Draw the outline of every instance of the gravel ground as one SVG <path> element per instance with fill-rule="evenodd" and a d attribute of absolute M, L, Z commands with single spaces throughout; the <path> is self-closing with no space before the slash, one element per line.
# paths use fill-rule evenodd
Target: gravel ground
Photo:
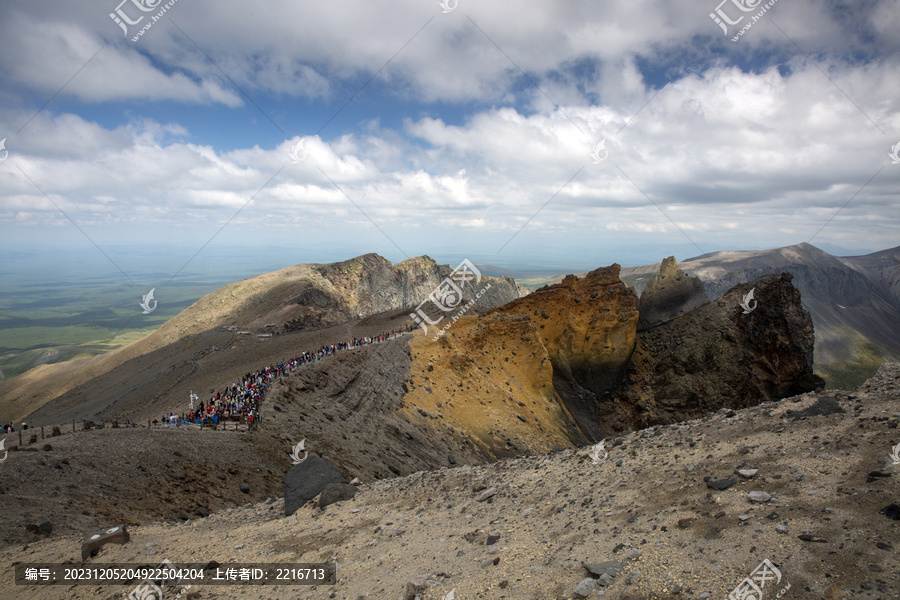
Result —
<path fill-rule="evenodd" d="M 185 523 L 130 526 L 130 543 L 106 545 L 89 563 L 144 563 L 152 566 L 167 558 L 176 563 L 239 562 L 337 562 L 337 584 L 321 586 L 169 586 L 165 598 L 272 599 L 319 598 L 413 598 L 417 589 L 421 599 L 558 599 L 575 597 L 576 587 L 610 599 L 724 598 L 766 558 L 780 571 L 781 581 L 768 581 L 763 598 L 789 598 L 864 598 L 891 600 L 900 597 L 900 523 L 879 512 L 886 506 L 900 503 L 897 466 L 891 466 L 890 451 L 900 440 L 900 364 L 885 364 L 874 378 L 855 390 L 827 392 L 834 402 L 809 394 L 739 411 L 723 410 L 701 419 L 632 433 L 605 441 L 608 458 L 594 465 L 587 448 L 509 459 L 487 465 L 440 469 L 363 485 L 354 499 L 320 509 L 313 501 L 285 519 L 281 498 L 227 509 Z M 34 542 L 9 544 L 0 550 L 2 563 L 80 561 L 80 534 L 57 534 Z M 21 599 L 82 598 L 124 598 L 133 586 L 14 586 L 12 568 L 6 568 L 0 579 L 3 596 Z M 619 562 L 615 575 L 594 577 L 583 564 Z M 769 501 L 751 502 L 749 492 L 765 492 Z M 735 474 L 738 469 L 758 469 L 751 477 Z"/>

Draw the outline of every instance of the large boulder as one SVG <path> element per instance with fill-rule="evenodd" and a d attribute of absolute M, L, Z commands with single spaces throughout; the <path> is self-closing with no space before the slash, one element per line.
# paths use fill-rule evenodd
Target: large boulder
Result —
<path fill-rule="evenodd" d="M 354 485 L 339 483 L 331 483 L 326 486 L 319 497 L 319 508 L 324 510 L 324 508 L 331 504 L 352 499 L 359 490 Z"/>
<path fill-rule="evenodd" d="M 638 342 L 623 384 L 612 401 L 600 406 L 600 420 L 607 436 L 626 429 L 636 429 L 691 419 L 724 407 L 739 409 L 816 390 L 825 384 L 813 371 L 814 332 L 810 314 L 802 308 L 800 293 L 792 284 L 792 274 L 783 273 L 764 277 L 752 282 L 736 286 L 715 302 L 705 304 L 680 318 L 638 334 Z M 748 312 L 741 306 L 754 290 L 753 310 Z"/>
<path fill-rule="evenodd" d="M 285 516 L 289 516 L 304 504 L 318 495 L 331 483 L 347 483 L 346 479 L 330 464 L 320 457 L 311 454 L 306 459 L 292 467 L 285 476 L 284 483 Z"/>
<path fill-rule="evenodd" d="M 678 267 L 674 255 L 662 260 L 659 274 L 648 281 L 638 303 L 639 318 L 637 331 L 646 331 L 684 315 L 709 301 L 702 281 L 697 277 L 690 277 Z"/>

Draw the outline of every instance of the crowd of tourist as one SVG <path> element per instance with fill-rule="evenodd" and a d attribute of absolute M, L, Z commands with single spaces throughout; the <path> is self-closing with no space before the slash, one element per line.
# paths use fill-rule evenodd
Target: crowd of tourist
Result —
<path fill-rule="evenodd" d="M 259 421 L 259 407 L 262 399 L 273 381 L 303 365 L 319 361 L 338 352 L 384 341 L 411 331 L 416 326 L 412 325 L 404 330 L 395 330 L 372 337 L 355 337 L 348 341 L 323 346 L 314 353 L 305 352 L 297 357 L 246 374 L 222 392 L 218 392 L 206 402 L 201 401 L 198 406 L 181 415 L 167 413 L 163 418 L 163 424 L 174 426 L 189 423 L 204 426 L 216 426 L 223 420 L 237 420 L 246 422 L 251 430 Z"/>

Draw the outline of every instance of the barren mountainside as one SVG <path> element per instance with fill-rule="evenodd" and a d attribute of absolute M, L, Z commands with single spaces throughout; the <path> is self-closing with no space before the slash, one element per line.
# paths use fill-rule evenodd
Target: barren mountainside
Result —
<path fill-rule="evenodd" d="M 98 378 L 127 363 L 130 371 L 140 368 L 135 363 L 165 348 L 164 354 L 181 358 L 165 367 L 165 355 L 157 368 L 174 371 L 163 389 L 180 380 L 187 372 L 173 373 L 183 368 L 191 371 L 191 362 L 225 344 L 233 337 L 225 328 L 259 334 L 318 329 L 363 318 L 386 311 L 414 307 L 428 296 L 451 271 L 450 267 L 439 265 L 428 256 L 410 259 L 394 265 L 376 254 L 368 254 L 350 260 L 331 264 L 304 264 L 261 275 L 226 285 L 202 298 L 144 338 L 112 352 L 85 360 L 37 367 L 12 380 L 0 382 L 0 421 L 19 420 L 49 401 L 81 386 L 96 387 Z M 490 288 L 475 302 L 480 307 L 499 306 L 528 292 L 509 277 L 484 277 Z"/>

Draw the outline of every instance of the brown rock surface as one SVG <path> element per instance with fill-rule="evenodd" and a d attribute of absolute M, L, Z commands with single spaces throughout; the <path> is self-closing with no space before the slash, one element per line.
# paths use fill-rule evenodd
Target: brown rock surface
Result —
<path fill-rule="evenodd" d="M 636 308 L 637 297 L 619 278 L 619 264 L 591 271 L 583 279 L 569 274 L 561 283 L 545 287 L 496 309 L 496 312 L 523 315 L 530 318 L 553 367 L 553 383 L 569 413 L 589 439 L 597 439 L 597 403 L 615 391 L 634 349 L 638 314 Z"/>

